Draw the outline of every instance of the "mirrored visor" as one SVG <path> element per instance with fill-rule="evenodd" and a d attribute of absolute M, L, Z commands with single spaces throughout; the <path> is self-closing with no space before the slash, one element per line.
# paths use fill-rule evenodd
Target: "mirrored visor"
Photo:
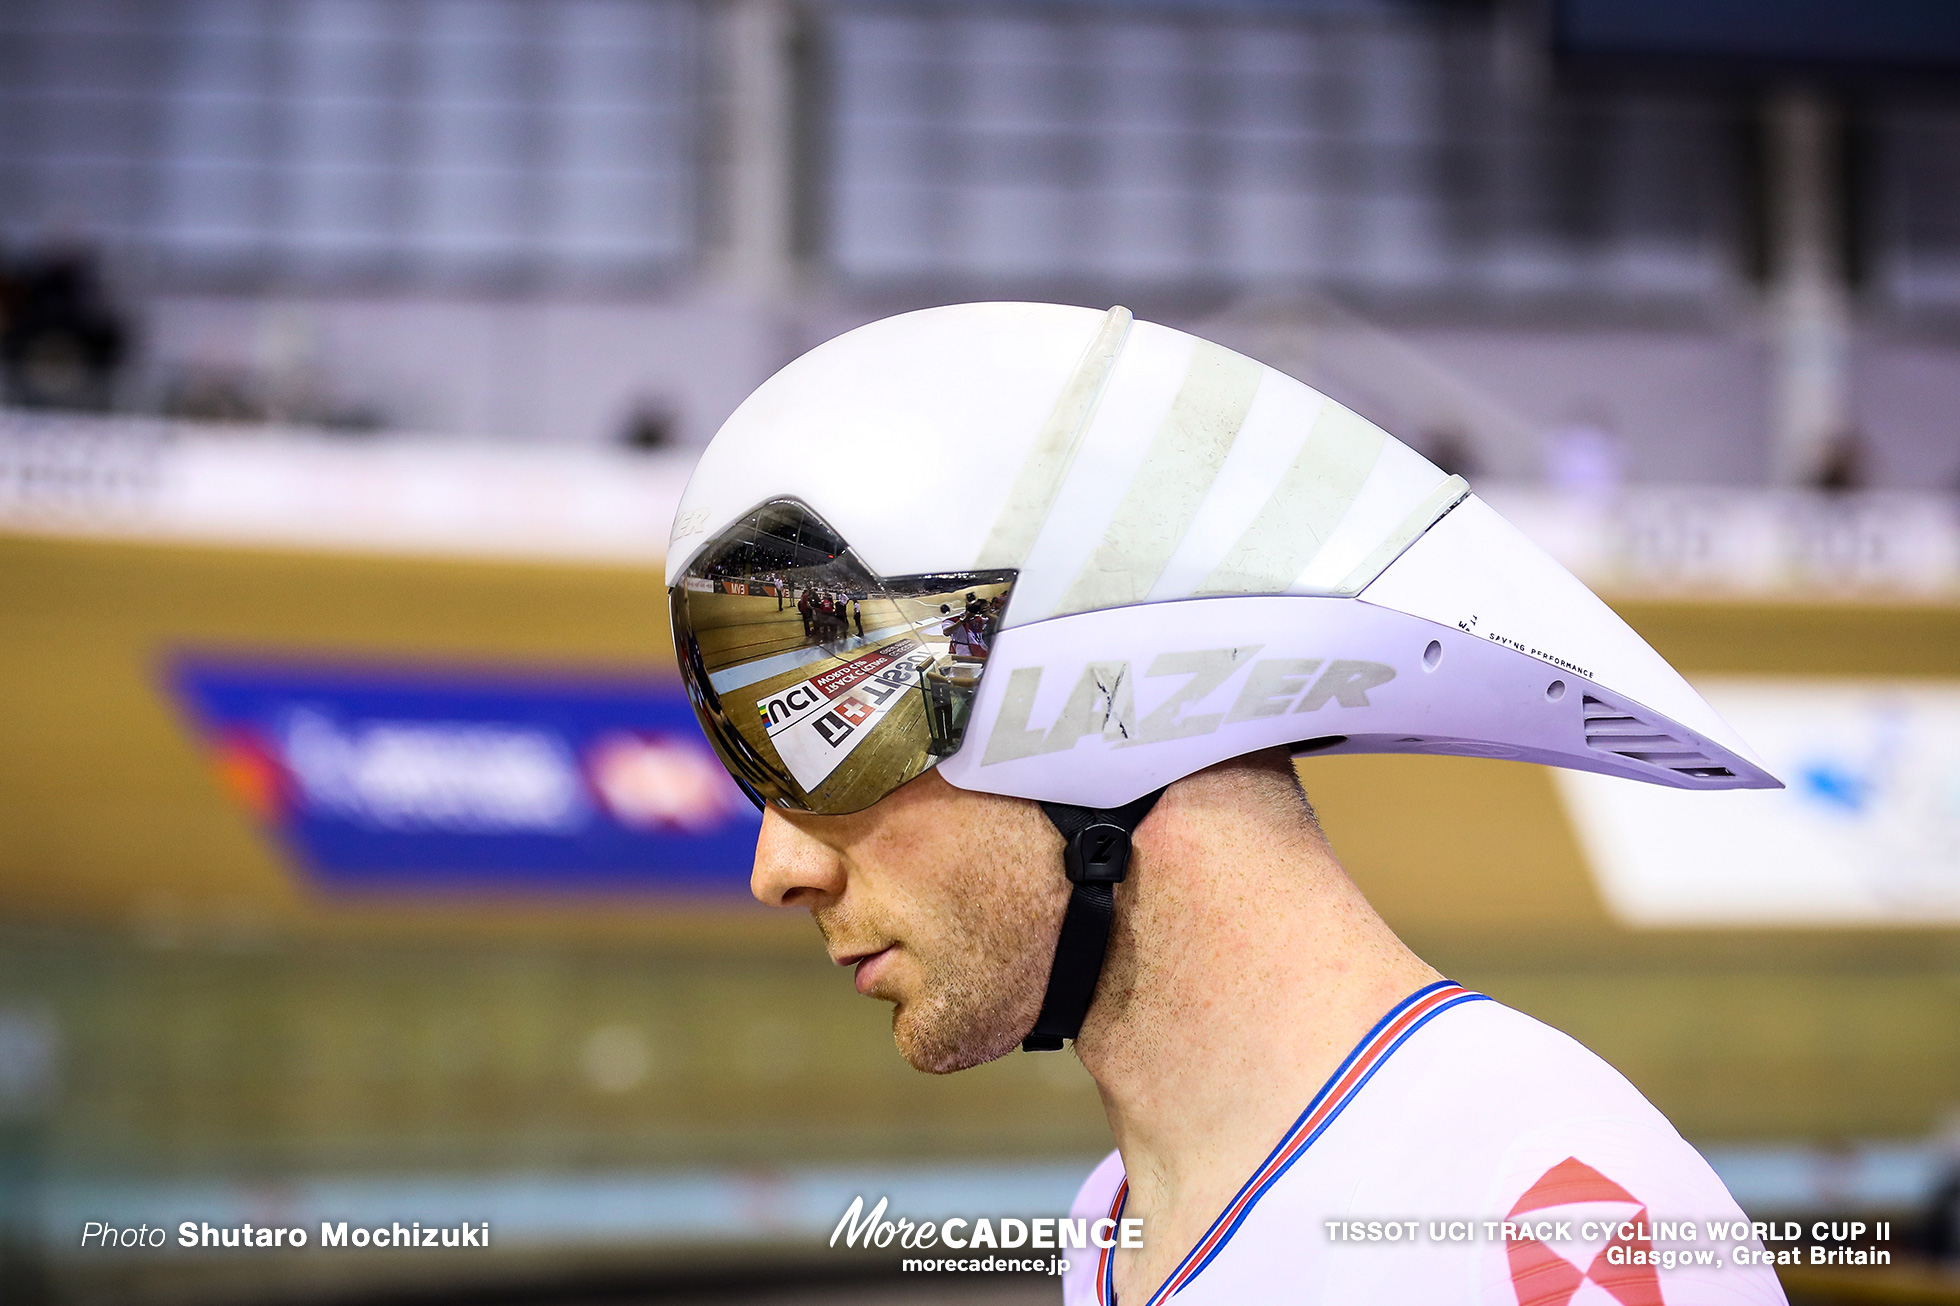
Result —
<path fill-rule="evenodd" d="M 804 504 L 786 499 L 763 504 L 705 546 L 670 593 L 679 664 L 698 718 L 729 771 L 757 803 L 825 814 L 844 814 L 865 808 L 958 750 L 1015 575 L 1011 570 L 879 578 L 871 572 L 831 528 Z"/>

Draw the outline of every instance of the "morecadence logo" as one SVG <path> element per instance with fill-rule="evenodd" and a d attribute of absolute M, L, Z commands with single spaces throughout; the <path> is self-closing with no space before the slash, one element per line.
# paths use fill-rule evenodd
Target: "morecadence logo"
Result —
<path fill-rule="evenodd" d="M 856 1196 L 834 1229 L 828 1245 L 884 1249 L 895 1246 L 905 1250 L 950 1249 L 957 1252 L 1029 1250 L 1034 1251 L 1096 1250 L 1113 1248 L 1136 1249 L 1143 1247 L 1141 1218 L 1106 1218 L 952 1216 L 936 1221 L 889 1216 L 889 1199 L 881 1197 L 867 1213 L 863 1195 Z M 1045 1269 L 1039 1258 L 1030 1265 L 1016 1268 Z"/>

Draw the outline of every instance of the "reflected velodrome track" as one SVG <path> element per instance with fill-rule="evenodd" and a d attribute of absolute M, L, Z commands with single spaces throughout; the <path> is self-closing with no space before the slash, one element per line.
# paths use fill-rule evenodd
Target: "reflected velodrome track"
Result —
<path fill-rule="evenodd" d="M 930 759 L 930 731 L 919 671 L 945 659 L 952 650 L 941 603 L 963 604 L 966 591 L 918 598 L 877 596 L 861 600 L 862 637 L 853 623 L 848 634 L 819 643 L 806 636 L 803 619 L 788 596 L 696 592 L 689 596 L 690 619 L 711 681 L 734 728 L 769 762 L 796 774 L 815 803 L 844 810 L 873 801 L 889 789 L 889 777 L 899 770 L 921 771 Z M 982 586 L 989 598 L 1004 586 Z M 790 710 L 806 714 L 787 724 Z M 847 755 L 856 765 L 838 766 Z"/>

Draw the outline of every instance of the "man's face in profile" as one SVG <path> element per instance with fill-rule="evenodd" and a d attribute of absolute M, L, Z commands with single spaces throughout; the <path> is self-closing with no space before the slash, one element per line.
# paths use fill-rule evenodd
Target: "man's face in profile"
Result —
<path fill-rule="evenodd" d="M 942 1074 L 990 1061 L 1014 1049 L 1039 1012 L 1069 887 L 1060 872 L 1060 836 L 1033 802 L 959 790 L 930 770 L 865 811 L 846 816 L 821 816 L 768 809 L 757 850 L 751 890 L 764 904 L 809 907 L 822 931 L 832 960 L 856 966 L 859 993 L 894 1003 L 894 1039 L 902 1055 L 918 1070 Z"/>

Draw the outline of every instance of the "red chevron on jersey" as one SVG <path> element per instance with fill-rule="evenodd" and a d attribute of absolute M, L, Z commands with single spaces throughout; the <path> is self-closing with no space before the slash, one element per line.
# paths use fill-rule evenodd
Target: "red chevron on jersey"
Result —
<path fill-rule="evenodd" d="M 1630 1083 L 1579 1043 L 1523 1015 L 1444 981 L 1409 996 L 1361 1040 L 1158 1292 L 1125 1292 L 1119 1306 L 1546 1306 L 1788 1306 L 1773 1269 L 1695 1239 L 1706 1223 L 1747 1221 L 1717 1175 Z M 1087 1179 L 1069 1211 L 1073 1220 L 1138 1215 L 1120 1153 L 1111 1152 Z M 1120 1251 L 1079 1257 L 1062 1275 L 1065 1306 L 1117 1306 L 1114 1280 Z M 1450 1212 L 1456 1237 L 1403 1227 L 1399 1249 L 1388 1235 L 1392 1220 L 1431 1219 Z"/>
<path fill-rule="evenodd" d="M 1530 1237 L 1509 1239 L 1507 1247 L 1511 1280 L 1519 1306 L 1665 1306 L 1656 1269 L 1652 1264 L 1612 1264 L 1607 1257 L 1612 1248 L 1652 1252 L 1647 1238 L 1622 1238 L 1617 1231 L 1604 1238 L 1548 1244 Z M 1611 1179 L 1571 1156 L 1546 1171 L 1512 1206 L 1510 1217 L 1542 1212 L 1549 1218 L 1568 1222 L 1576 1230 L 1589 1223 L 1612 1228 L 1648 1219 L 1645 1205 Z"/>

